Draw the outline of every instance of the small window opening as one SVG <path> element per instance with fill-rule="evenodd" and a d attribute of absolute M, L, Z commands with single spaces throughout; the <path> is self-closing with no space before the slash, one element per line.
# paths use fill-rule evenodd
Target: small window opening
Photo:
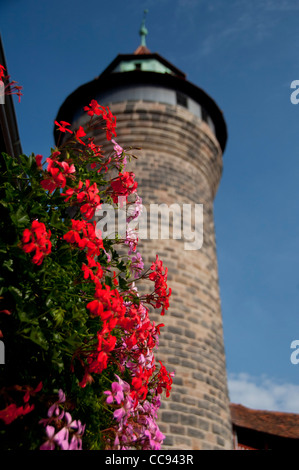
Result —
<path fill-rule="evenodd" d="M 177 104 L 182 106 L 186 108 L 188 107 L 187 104 L 187 99 L 186 95 L 182 94 L 184 93 L 178 92 L 176 93 L 177 103 Z"/>
<path fill-rule="evenodd" d="M 204 110 L 206 109 L 202 107 L 202 119 L 204 122 L 208 122 L 208 114 L 206 110 Z"/>

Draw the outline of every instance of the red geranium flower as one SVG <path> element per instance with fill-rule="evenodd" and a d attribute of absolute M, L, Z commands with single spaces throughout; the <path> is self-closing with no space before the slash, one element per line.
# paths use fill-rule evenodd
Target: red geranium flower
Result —
<path fill-rule="evenodd" d="M 60 123 L 56 121 L 54 121 L 57 126 L 58 126 L 58 131 L 66 133 L 64 132 L 74 133 L 71 130 L 66 128 L 66 126 L 70 126 L 71 124 L 65 121 L 60 121 Z"/>
<path fill-rule="evenodd" d="M 77 131 L 76 130 L 75 136 L 78 141 L 82 144 L 85 145 L 85 143 L 81 140 L 81 136 L 82 137 L 86 136 L 86 134 L 82 126 L 81 125 Z"/>
<path fill-rule="evenodd" d="M 132 193 L 136 192 L 138 184 L 135 180 L 135 174 L 132 172 L 125 172 L 123 173 L 119 173 L 118 177 L 111 181 L 112 194 L 112 198 L 115 203 L 119 202 L 118 201 L 118 197 L 125 197 L 127 201 L 127 197 Z"/>
<path fill-rule="evenodd" d="M 64 161 L 60 162 L 56 160 L 56 156 L 60 154 L 59 152 L 54 153 L 51 158 L 47 158 L 48 167 L 47 168 L 48 175 L 46 175 L 45 179 L 41 181 L 41 185 L 44 189 L 49 191 L 51 193 L 57 188 L 64 188 L 66 184 L 66 177 L 72 177 L 71 175 L 76 172 L 75 166 L 73 164 L 69 165 L 68 163 Z"/>
<path fill-rule="evenodd" d="M 51 235 L 51 231 L 49 229 L 48 233 L 44 224 L 39 222 L 36 220 L 32 222 L 31 229 L 25 229 L 23 233 L 22 244 L 23 244 L 22 249 L 27 253 L 35 252 L 35 253 L 32 259 L 33 263 L 40 265 L 46 255 L 50 254 L 52 246 L 50 239 Z"/>

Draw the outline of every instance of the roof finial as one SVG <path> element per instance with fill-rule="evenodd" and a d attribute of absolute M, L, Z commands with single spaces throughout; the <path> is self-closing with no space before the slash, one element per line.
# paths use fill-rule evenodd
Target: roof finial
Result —
<path fill-rule="evenodd" d="M 145 18 L 148 11 L 149 10 L 145 9 L 143 18 L 139 32 L 139 33 L 141 37 L 141 46 L 147 47 L 146 46 L 146 36 L 148 33 L 148 31 L 145 25 Z"/>

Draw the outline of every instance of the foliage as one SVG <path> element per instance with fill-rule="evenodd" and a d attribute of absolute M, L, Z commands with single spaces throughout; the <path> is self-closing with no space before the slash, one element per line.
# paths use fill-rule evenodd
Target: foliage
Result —
<path fill-rule="evenodd" d="M 106 202 L 116 208 L 119 195 L 124 198 L 130 208 L 127 222 L 138 217 L 141 207 L 134 173 L 126 171 L 126 165 L 131 156 L 116 143 L 116 119 L 109 110 L 93 100 L 84 109 L 91 118 L 86 128 L 81 127 L 74 132 L 66 122 L 55 122 L 62 136 L 70 136 L 45 159 L 40 155 L 21 156 L 15 159 L 6 154 L 2 155 L 0 165 L 0 336 L 5 346 L 5 365 L 0 366 L 0 444 L 2 449 L 16 450 L 61 449 L 159 449 L 164 438 L 156 422 L 162 391 L 168 396 L 172 382 L 172 373 L 167 372 L 163 364 L 157 364 L 154 357 L 162 324 L 156 325 L 149 318 L 149 305 L 161 310 L 162 315 L 167 310 L 170 291 L 167 286 L 167 271 L 157 256 L 150 269 L 144 273 L 142 257 L 137 251 L 138 238 L 128 230 L 125 238 L 106 239 L 96 228 L 95 210 Z M 87 134 L 99 126 L 115 147 L 110 155 L 105 155 Z M 147 279 L 151 290 L 148 295 L 139 295 L 137 287 L 139 279 Z M 125 256 L 120 254 L 120 246 L 128 251 Z"/>

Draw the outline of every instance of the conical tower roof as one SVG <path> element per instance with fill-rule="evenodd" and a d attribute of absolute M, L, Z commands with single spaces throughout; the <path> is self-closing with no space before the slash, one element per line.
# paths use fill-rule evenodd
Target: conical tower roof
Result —
<path fill-rule="evenodd" d="M 227 129 L 223 114 L 213 99 L 203 90 L 190 82 L 186 78 L 186 74 L 156 52 L 151 52 L 147 46 L 145 38 L 148 33 L 143 20 L 140 30 L 141 41 L 135 52 L 128 54 L 118 54 L 114 60 L 104 69 L 102 73 L 93 80 L 81 86 L 68 96 L 60 108 L 56 120 L 65 120 L 72 123 L 74 116 L 78 114 L 78 109 L 83 109 L 92 99 L 96 99 L 103 104 L 101 100 L 115 90 L 123 89 L 127 87 L 131 89 L 135 87 L 146 86 L 160 87 L 164 89 L 173 90 L 191 99 L 200 105 L 206 112 L 213 123 L 215 134 L 222 150 L 224 151 L 227 139 Z M 58 135 L 57 130 L 54 128 L 54 137 L 56 142 Z"/>

